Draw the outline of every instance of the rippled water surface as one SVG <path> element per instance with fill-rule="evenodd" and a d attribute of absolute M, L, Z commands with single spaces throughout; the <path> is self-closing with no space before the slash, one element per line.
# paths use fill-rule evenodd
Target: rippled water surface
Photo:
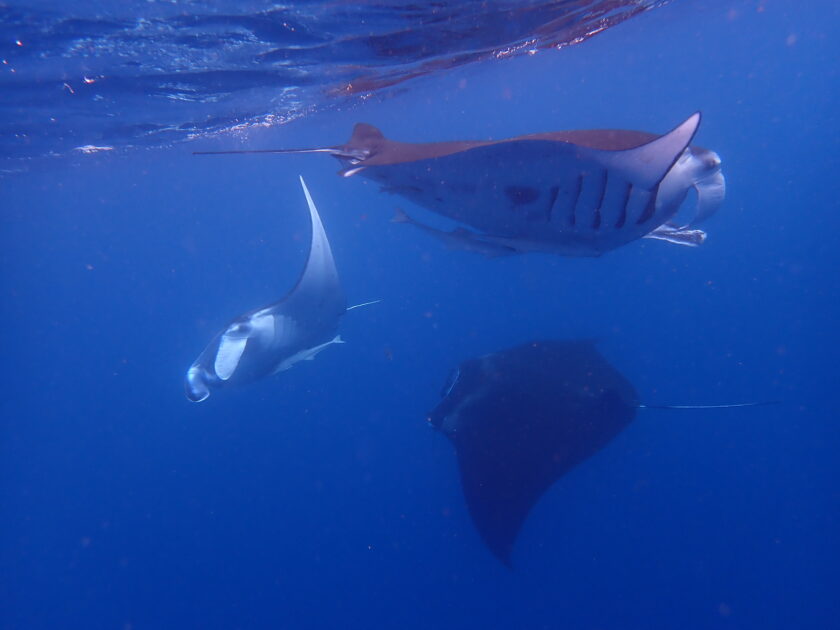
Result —
<path fill-rule="evenodd" d="M 233 128 L 280 124 L 351 97 L 359 97 L 425 75 L 464 64 L 577 44 L 639 13 L 667 3 L 663 0 L 524 0 L 437 2 L 346 2 L 307 0 L 287 3 L 219 0 L 93 2 L 62 2 L 50 0 L 0 2 L 0 157 L 31 157 L 71 150 L 92 151 L 136 145 L 159 145 Z"/>

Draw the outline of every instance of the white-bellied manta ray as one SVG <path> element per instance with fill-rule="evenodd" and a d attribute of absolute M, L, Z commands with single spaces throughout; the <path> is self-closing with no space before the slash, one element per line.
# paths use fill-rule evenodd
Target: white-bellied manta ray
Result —
<path fill-rule="evenodd" d="M 217 334 L 187 371 L 185 382 L 186 395 L 193 403 L 205 400 L 213 389 L 252 382 L 265 376 L 285 370 L 302 360 L 310 360 L 329 345 L 343 342 L 337 332 L 341 317 L 346 311 L 356 307 L 347 308 L 345 296 L 341 286 L 330 246 L 317 210 L 302 176 L 300 180 L 307 201 L 311 222 L 311 244 L 307 262 L 294 288 L 283 299 L 264 307 L 249 311 L 236 318 Z"/>
<path fill-rule="evenodd" d="M 342 145 L 310 149 L 203 152 L 195 153 L 327 153 L 338 159 L 344 168 L 338 173 L 345 177 L 359 175 L 381 183 L 383 191 L 398 194 L 419 205 L 474 229 L 432 233 L 443 237 L 447 245 L 496 256 L 505 253 L 545 252 L 568 256 L 597 256 L 640 238 L 652 238 L 695 247 L 704 241 L 706 234 L 695 226 L 716 211 L 725 197 L 725 182 L 716 152 L 690 145 L 702 118 L 698 111 L 665 135 L 626 130 L 597 129 L 538 133 L 497 141 L 458 141 L 408 144 L 387 139 L 377 128 L 363 122 L 356 125 L 349 141 Z M 692 188 L 698 197 L 693 215 L 686 221 L 678 221 L 678 211 Z"/>
<path fill-rule="evenodd" d="M 468 511 L 483 540 L 495 556 L 508 566 L 515 539 L 530 510 L 553 483 L 604 447 L 632 422 L 638 408 L 685 409 L 712 409 L 753 406 L 772 403 L 743 403 L 716 405 L 643 405 L 631 383 L 604 358 L 591 340 L 539 340 L 463 362 L 451 373 L 441 393 L 442 399 L 427 418 L 431 425 L 443 432 L 455 446 Z"/>

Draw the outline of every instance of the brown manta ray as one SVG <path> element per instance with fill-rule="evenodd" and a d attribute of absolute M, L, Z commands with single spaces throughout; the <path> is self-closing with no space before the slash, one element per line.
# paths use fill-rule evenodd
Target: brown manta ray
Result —
<path fill-rule="evenodd" d="M 720 169 L 720 159 L 714 152 L 689 145 L 700 123 L 699 111 L 665 135 L 623 130 L 580 130 L 540 133 L 496 141 L 458 141 L 427 143 L 405 143 L 387 139 L 377 128 L 363 122 L 356 125 L 348 143 L 324 148 L 209 152 L 196 153 L 328 153 L 342 162 L 342 177 L 360 175 L 381 183 L 383 191 L 398 194 L 421 206 L 475 229 L 445 233 L 449 247 L 458 240 L 469 251 L 495 251 L 492 245 L 514 253 L 546 252 L 569 256 L 597 256 L 644 236 L 686 245 L 699 245 L 706 233 L 692 227 L 716 211 L 725 196 L 725 182 Z M 691 187 L 697 192 L 697 206 L 693 219 L 684 224 L 676 223 L 676 216 Z"/>

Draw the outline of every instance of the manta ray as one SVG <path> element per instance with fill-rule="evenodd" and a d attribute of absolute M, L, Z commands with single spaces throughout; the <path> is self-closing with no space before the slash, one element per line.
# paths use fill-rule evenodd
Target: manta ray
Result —
<path fill-rule="evenodd" d="M 515 539 L 529 512 L 548 488 L 573 468 L 603 448 L 634 420 L 638 408 L 689 409 L 710 409 L 751 406 L 770 403 L 742 403 L 718 405 L 642 405 L 632 384 L 601 355 L 593 341 L 562 341 L 546 340 L 532 342 L 464 362 L 451 373 L 441 393 L 442 400 L 428 416 L 428 421 L 447 436 L 455 447 L 467 508 L 481 537 L 493 554 L 508 566 Z"/>
<path fill-rule="evenodd" d="M 263 153 L 325 153 L 334 156 L 344 168 L 338 173 L 344 177 L 362 176 L 377 181 L 385 192 L 397 194 L 420 206 L 467 226 L 446 233 L 413 221 L 405 221 L 441 238 L 450 246 L 494 256 L 510 253 L 544 252 L 567 256 L 597 256 L 643 237 L 691 246 L 701 245 L 707 234 L 694 227 L 716 211 L 725 197 L 725 182 L 717 153 L 691 144 L 702 118 L 698 112 L 664 135 L 628 130 L 601 129 L 547 132 L 494 141 L 461 141 L 410 143 L 389 140 L 376 126 L 358 122 L 346 144 L 318 148 L 245 151 L 195 152 L 199 154 Z M 698 197 L 692 218 L 681 223 L 678 212 L 692 188 Z"/>
<path fill-rule="evenodd" d="M 343 342 L 337 331 L 341 317 L 347 311 L 373 302 L 347 307 L 330 246 L 318 212 L 302 176 L 300 180 L 308 206 L 311 222 L 311 239 L 308 260 L 294 288 L 281 300 L 238 316 L 216 335 L 187 371 L 185 386 L 187 398 L 196 403 L 208 398 L 212 389 L 247 383 L 287 369 L 302 360 L 311 360 L 328 346 Z"/>

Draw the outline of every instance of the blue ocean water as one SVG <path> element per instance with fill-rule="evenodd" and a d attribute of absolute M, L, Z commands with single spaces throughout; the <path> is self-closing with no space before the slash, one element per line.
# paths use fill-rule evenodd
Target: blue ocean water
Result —
<path fill-rule="evenodd" d="M 99 82 L 100 66 L 20 79 L 39 59 L 34 52 L 2 86 L 2 303 L 3 392 L 0 416 L 0 628 L 35 628 L 832 628 L 840 616 L 837 384 L 838 248 L 838 9 L 832 1 L 678 0 L 639 14 L 575 45 L 518 55 L 476 54 L 473 63 L 447 63 L 390 88 L 339 99 L 326 79 L 288 105 L 261 80 L 252 92 L 221 88 L 207 104 L 163 95 L 159 111 L 147 82 L 127 79 L 104 98 L 109 110 L 65 100 L 81 74 Z M 654 241 L 635 242 L 595 260 L 530 255 L 491 260 L 447 249 L 421 232 L 387 221 L 398 204 L 434 223 L 436 218 L 358 178 L 339 179 L 334 161 L 320 155 L 196 157 L 190 151 L 328 145 L 345 142 L 355 121 L 373 122 L 392 138 L 409 141 L 502 137 L 556 129 L 609 127 L 665 132 L 698 109 L 705 116 L 696 142 L 720 153 L 728 186 L 724 207 L 706 224 L 709 240 L 696 250 Z M 534 339 L 596 337 L 600 349 L 651 405 L 781 400 L 771 407 L 707 411 L 644 410 L 611 444 L 556 483 L 527 518 L 508 570 L 485 549 L 466 511 L 452 445 L 425 422 L 449 370 L 463 360 Z M 382 298 L 382 303 L 346 314 L 341 331 L 346 342 L 280 375 L 191 404 L 183 397 L 183 373 L 212 335 L 234 315 L 277 299 L 294 283 L 305 260 L 309 226 L 297 175 L 304 175 L 322 216 L 350 303 Z M 13 52 L 33 40 L 14 33 L 46 16 L 46 2 L 26 2 L 36 17 L 10 2 L 0 6 L 4 44 Z M 151 3 L 144 24 L 176 14 L 186 23 L 211 3 Z M 109 122 L 171 126 L 187 125 L 147 141 Z M 180 66 L 163 49 L 134 50 L 137 68 L 156 54 L 173 62 L 160 70 L 174 86 Z M 533 24 L 523 24 L 480 50 L 526 41 Z M 412 75 L 415 50 L 376 76 Z M 83 32 L 100 3 L 81 3 L 73 27 Z M 365 5 L 387 23 L 401 4 Z M 322 77 L 330 74 L 329 56 L 305 61 Z M 307 2 L 311 24 L 319 24 L 319 3 Z M 359 65 L 382 58 L 357 49 Z M 112 148 L 88 153 L 72 149 L 89 145 Z"/>

